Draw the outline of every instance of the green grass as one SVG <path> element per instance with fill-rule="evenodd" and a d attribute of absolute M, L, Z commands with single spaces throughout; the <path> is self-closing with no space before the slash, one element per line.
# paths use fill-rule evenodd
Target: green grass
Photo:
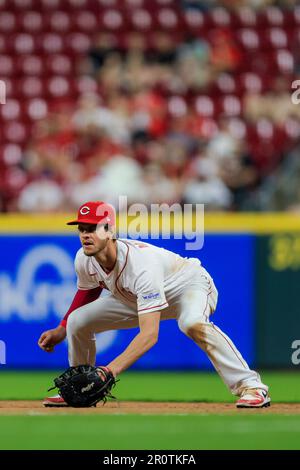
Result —
<path fill-rule="evenodd" d="M 121 449 L 241 449 L 300 449 L 300 416 L 273 415 L 272 408 L 262 414 L 248 414 L 245 410 L 239 415 L 161 415 L 75 415 L 57 415 L 0 416 L 0 449 L 104 449 L 108 450 Z M 123 374 L 115 390 L 117 397 L 121 400 L 189 401 L 214 401 L 227 402 L 236 400 L 229 393 L 217 375 L 206 373 L 128 373 Z M 40 399 L 46 395 L 48 389 L 56 372 L 14 372 L 1 370 L 0 375 L 0 399 Z M 267 372 L 262 374 L 263 380 L 270 385 L 273 402 L 300 402 L 300 374 L 284 372 Z"/>
<path fill-rule="evenodd" d="M 268 416 L 182 416 L 144 416 L 128 415 L 110 416 L 106 415 L 98 416 L 72 416 L 0 416 L 0 426 L 1 432 L 0 449 L 16 449 L 20 450 L 37 449 L 146 449 L 240 449 L 300 449 L 300 420 L 295 416 L 288 417 Z"/>
<path fill-rule="evenodd" d="M 228 391 L 216 373 L 146 373 L 128 372 L 121 375 L 120 380 L 114 390 L 119 400 L 186 401 L 229 402 L 235 400 Z M 47 390 L 53 383 L 53 379 L 59 372 L 18 372 L 1 370 L 0 375 L 0 400 L 8 400 L 12 399 L 23 400 L 32 400 L 41 399 L 47 394 Z M 269 385 L 273 402 L 300 402 L 300 374 L 295 372 L 267 372 L 261 374 L 263 381 Z"/>

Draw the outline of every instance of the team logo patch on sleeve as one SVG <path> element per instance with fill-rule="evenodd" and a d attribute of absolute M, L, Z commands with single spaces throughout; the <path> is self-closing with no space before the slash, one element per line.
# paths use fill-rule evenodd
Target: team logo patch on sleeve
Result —
<path fill-rule="evenodd" d="M 156 293 L 151 293 L 146 295 L 142 295 L 143 300 L 149 300 L 156 299 L 160 298 L 160 293 L 158 292 Z"/>

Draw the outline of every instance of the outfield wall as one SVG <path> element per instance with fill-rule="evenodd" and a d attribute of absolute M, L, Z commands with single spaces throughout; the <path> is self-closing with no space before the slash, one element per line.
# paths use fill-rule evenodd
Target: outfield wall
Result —
<path fill-rule="evenodd" d="M 185 240 L 152 240 L 153 243 L 179 253 L 184 256 L 199 257 L 206 268 L 212 275 L 219 291 L 219 305 L 212 320 L 230 336 L 250 364 L 271 367 L 296 367 L 291 363 L 292 342 L 300 337 L 300 325 L 298 293 L 300 286 L 300 218 L 283 215 L 262 215 L 208 214 L 205 219 L 205 238 L 204 247 L 198 251 L 185 252 Z M 0 266 L 0 338 L 6 345 L 6 368 L 64 368 L 67 364 L 67 348 L 65 343 L 57 347 L 54 354 L 46 354 L 37 347 L 37 339 L 42 331 L 56 326 L 68 307 L 76 289 L 73 259 L 79 245 L 78 237 L 74 233 L 74 228 L 65 227 L 65 220 L 70 220 L 70 215 L 47 216 L 1 215 L 0 220 L 1 259 Z M 179 331 L 175 321 L 162 322 L 159 343 L 133 366 L 137 369 L 210 369 L 210 363 L 196 345 Z M 113 331 L 97 335 L 98 363 L 105 363 L 124 349 L 134 335 L 135 330 Z"/>

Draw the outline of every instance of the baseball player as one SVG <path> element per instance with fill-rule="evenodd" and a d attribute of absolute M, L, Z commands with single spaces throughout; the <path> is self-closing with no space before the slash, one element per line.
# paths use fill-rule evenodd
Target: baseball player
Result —
<path fill-rule="evenodd" d="M 176 319 L 180 330 L 194 341 L 208 356 L 221 378 L 233 394 L 239 396 L 236 407 L 259 408 L 271 405 L 267 386 L 263 384 L 258 373 L 250 369 L 233 343 L 210 319 L 216 308 L 218 294 L 212 278 L 197 258 L 183 258 L 173 252 L 142 242 L 125 239 L 116 239 L 114 217 L 110 211 L 105 211 L 105 202 L 93 201 L 84 203 L 79 209 L 77 219 L 67 225 L 77 225 L 82 247 L 77 252 L 75 262 L 78 290 L 68 311 L 58 327 L 42 333 L 38 343 L 42 349 L 49 352 L 67 336 L 70 366 L 85 364 L 94 365 L 96 353 L 95 334 L 109 330 L 139 327 L 139 332 L 124 351 L 107 365 L 115 377 L 128 368 L 153 346 L 158 340 L 160 320 Z M 68 406 L 60 396 L 45 398 L 44 406 Z M 109 291 L 109 296 L 100 296 L 103 287 Z"/>

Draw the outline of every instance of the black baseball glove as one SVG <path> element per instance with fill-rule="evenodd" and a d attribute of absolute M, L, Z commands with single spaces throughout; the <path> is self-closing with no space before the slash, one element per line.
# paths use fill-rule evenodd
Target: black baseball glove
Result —
<path fill-rule="evenodd" d="M 80 365 L 78 366 L 69 368 L 62 374 L 58 377 L 54 379 L 55 386 L 50 389 L 58 388 L 59 393 L 68 405 L 74 407 L 88 407 L 95 406 L 100 401 L 106 402 L 107 397 L 114 398 L 111 394 L 111 390 L 115 383 L 115 378 L 109 369 L 105 367 L 95 367 L 88 365 Z"/>

